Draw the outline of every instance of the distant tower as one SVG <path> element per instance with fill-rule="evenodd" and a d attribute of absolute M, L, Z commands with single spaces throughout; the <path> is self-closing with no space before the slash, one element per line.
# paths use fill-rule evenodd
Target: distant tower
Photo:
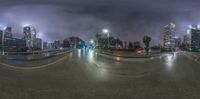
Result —
<path fill-rule="evenodd" d="M 31 27 L 30 26 L 26 26 L 23 28 L 24 38 L 26 41 L 26 45 L 30 50 L 32 48 L 33 44 L 32 45 L 31 34 Z"/>
<path fill-rule="evenodd" d="M 4 31 L 4 38 L 12 38 L 12 27 L 8 26 L 7 26 Z"/>
<path fill-rule="evenodd" d="M 27 26 L 25 27 L 24 27 L 23 31 L 24 35 L 24 39 L 31 39 L 31 27 Z"/>
<path fill-rule="evenodd" d="M 31 27 L 31 37 L 32 39 L 36 39 L 37 32 L 35 28 L 36 27 Z"/>
<path fill-rule="evenodd" d="M 190 39 L 188 35 L 184 35 L 183 39 L 183 43 L 186 44 L 190 44 Z"/>
<path fill-rule="evenodd" d="M 164 30 L 163 37 L 164 35 L 163 39 L 164 45 L 163 43 L 164 48 L 174 49 L 175 47 L 175 29 L 176 25 L 172 23 L 169 24 L 164 27 Z"/>
<path fill-rule="evenodd" d="M 200 29 L 198 29 L 198 27 L 196 25 L 192 27 L 191 30 L 191 47 L 192 51 L 199 51 L 200 53 Z"/>

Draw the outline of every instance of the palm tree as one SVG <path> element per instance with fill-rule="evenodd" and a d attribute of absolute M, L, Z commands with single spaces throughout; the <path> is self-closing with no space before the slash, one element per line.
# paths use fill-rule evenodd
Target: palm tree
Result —
<path fill-rule="evenodd" d="M 96 45 L 98 48 L 101 47 L 101 43 L 100 45 L 101 39 L 101 34 L 98 34 L 97 32 L 96 37 Z"/>
<path fill-rule="evenodd" d="M 149 45 L 151 41 L 151 37 L 147 36 L 144 36 L 143 38 L 143 42 L 145 45 L 146 56 L 147 55 L 149 55 Z"/>

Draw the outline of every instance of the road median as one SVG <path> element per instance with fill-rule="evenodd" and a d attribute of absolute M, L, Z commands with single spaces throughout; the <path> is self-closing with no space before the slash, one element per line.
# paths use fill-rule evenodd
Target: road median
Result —
<path fill-rule="evenodd" d="M 200 53 L 194 52 L 183 52 L 185 56 L 186 56 L 190 59 L 191 59 L 196 62 L 200 64 Z"/>
<path fill-rule="evenodd" d="M 118 52 L 114 51 L 116 52 L 112 51 L 103 51 L 97 50 L 97 54 L 104 57 L 116 60 L 117 61 L 122 61 L 120 60 L 127 61 L 144 61 L 153 59 L 160 56 L 160 53 L 158 54 L 159 53 L 155 54 L 145 55 L 145 53 L 141 54 L 139 54 L 132 52 L 126 52 L 126 54 L 122 54 Z"/>

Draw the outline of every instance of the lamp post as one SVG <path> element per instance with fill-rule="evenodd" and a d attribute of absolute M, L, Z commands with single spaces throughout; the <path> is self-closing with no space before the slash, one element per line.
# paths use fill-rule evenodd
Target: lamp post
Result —
<path fill-rule="evenodd" d="M 90 43 L 92 47 L 92 50 L 94 48 L 95 44 L 94 40 L 92 40 L 94 39 L 90 40 Z"/>
<path fill-rule="evenodd" d="M 107 34 L 108 40 L 108 48 L 110 48 L 110 43 L 109 39 L 110 35 L 109 30 L 105 28 L 104 30 L 103 28 L 102 32 L 105 34 Z"/>

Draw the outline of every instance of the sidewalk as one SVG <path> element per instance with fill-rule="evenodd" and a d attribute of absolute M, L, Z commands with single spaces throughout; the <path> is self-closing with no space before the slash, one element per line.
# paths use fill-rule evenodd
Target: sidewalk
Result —
<path fill-rule="evenodd" d="M 197 58 L 195 60 L 200 62 L 200 52 L 192 52 L 191 54 L 195 56 Z"/>
<path fill-rule="evenodd" d="M 188 55 L 196 61 L 200 62 L 200 52 L 186 52 Z"/>

